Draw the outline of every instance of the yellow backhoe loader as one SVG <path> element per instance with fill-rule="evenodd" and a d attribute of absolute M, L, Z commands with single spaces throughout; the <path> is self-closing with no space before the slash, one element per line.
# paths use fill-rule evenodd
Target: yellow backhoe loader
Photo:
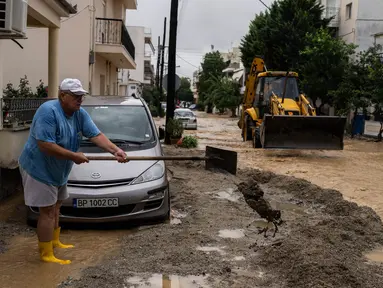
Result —
<path fill-rule="evenodd" d="M 238 127 L 242 130 L 243 141 L 252 140 L 254 148 L 275 149 L 301 149 L 324 150 L 343 150 L 343 142 L 346 119 L 345 117 L 329 116 L 317 116 L 315 110 L 303 94 L 299 94 L 298 83 L 297 84 L 298 76 L 297 72 L 274 71 L 267 71 L 263 58 L 256 56 L 253 61 L 249 75 L 246 81 L 246 88 L 243 100 L 241 117 L 238 123 Z"/>

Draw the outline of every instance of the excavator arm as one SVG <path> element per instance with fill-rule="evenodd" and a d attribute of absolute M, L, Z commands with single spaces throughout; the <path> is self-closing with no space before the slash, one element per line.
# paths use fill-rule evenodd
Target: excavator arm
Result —
<path fill-rule="evenodd" d="M 301 94 L 300 97 L 300 102 L 301 114 L 305 116 L 316 116 L 316 112 L 315 108 L 311 106 L 310 102 L 305 98 L 303 94 Z"/>
<path fill-rule="evenodd" d="M 274 94 L 274 92 L 272 92 L 272 96 L 270 98 L 271 111 L 272 115 L 284 115 L 285 113 L 285 111 L 282 105 L 278 99 L 277 95 Z"/>
<path fill-rule="evenodd" d="M 245 122 L 245 114 L 247 114 L 246 110 L 249 109 L 253 108 L 253 105 L 255 97 L 255 92 L 257 80 L 257 75 L 261 72 L 265 72 L 266 68 L 264 61 L 261 57 L 255 57 L 252 63 L 251 67 L 250 72 L 246 81 L 246 86 L 244 95 L 242 103 L 242 111 L 240 119 L 238 122 L 238 127 L 243 130 L 246 123 Z"/>

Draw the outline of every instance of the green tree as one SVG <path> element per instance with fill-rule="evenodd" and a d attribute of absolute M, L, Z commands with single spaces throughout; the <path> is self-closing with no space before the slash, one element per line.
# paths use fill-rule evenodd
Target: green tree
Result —
<path fill-rule="evenodd" d="M 210 102 L 212 102 L 218 110 L 222 113 L 227 109 L 230 109 L 232 113 L 232 117 L 235 117 L 236 114 L 235 109 L 239 106 L 241 102 L 240 85 L 239 83 L 227 77 L 219 78 L 221 77 L 214 77 L 208 81 L 211 84 L 208 98 Z"/>
<path fill-rule="evenodd" d="M 153 116 L 155 117 L 159 115 L 160 117 L 164 117 L 164 111 L 161 106 L 161 101 L 165 101 L 165 99 L 161 98 L 161 94 L 159 90 L 155 87 L 153 86 L 149 87 L 144 85 L 142 98 L 146 101 L 150 109 Z"/>
<path fill-rule="evenodd" d="M 222 57 L 219 51 L 213 51 L 215 52 L 210 52 L 205 55 L 201 64 L 202 68 L 199 77 L 199 85 L 198 89 L 199 93 L 199 103 L 204 110 L 204 106 L 208 106 L 208 113 L 212 112 L 213 103 L 209 94 L 212 83 L 210 80 L 214 78 L 214 77 L 219 78 L 223 78 L 222 70 L 224 70 L 227 66 Z"/>
<path fill-rule="evenodd" d="M 194 99 L 192 90 L 191 89 L 191 84 L 188 78 L 182 77 L 181 79 L 181 83 L 180 87 L 177 92 L 177 98 L 181 101 L 193 102 Z"/>
<path fill-rule="evenodd" d="M 246 67 L 250 68 L 253 58 L 257 55 L 262 55 L 266 62 L 267 67 L 276 70 L 276 69 L 283 70 L 295 69 L 301 61 L 300 52 L 307 44 L 306 33 L 315 33 L 320 27 L 327 27 L 331 19 L 323 19 L 323 6 L 316 0 L 277 0 L 271 5 L 270 9 L 256 16 L 250 24 L 248 33 L 244 37 L 241 42 L 242 61 Z"/>
<path fill-rule="evenodd" d="M 337 89 L 328 92 L 333 100 L 334 105 L 338 114 L 343 115 L 347 115 L 350 111 L 354 111 L 356 114 L 360 109 L 366 113 L 366 108 L 374 104 L 379 104 L 379 99 L 377 95 L 379 95 L 379 71 L 382 65 L 379 55 L 380 46 L 375 46 L 361 52 L 356 55 L 355 60 L 350 61 L 349 65 L 345 70 L 342 80 Z"/>
<path fill-rule="evenodd" d="M 375 45 L 366 52 L 370 55 L 369 59 L 370 63 L 369 69 L 369 77 L 370 81 L 369 81 L 371 93 L 371 102 L 374 107 L 373 115 L 375 120 L 380 122 L 380 131 L 378 135 L 378 141 L 382 141 L 383 127 L 383 47 L 380 45 Z"/>
<path fill-rule="evenodd" d="M 354 54 L 356 46 L 352 44 L 346 44 L 343 40 L 332 37 L 328 30 L 321 27 L 316 33 L 306 34 L 307 45 L 300 54 L 302 61 L 299 70 L 302 76 L 300 85 L 310 97 L 315 105 L 317 99 L 320 98 L 322 101 L 322 105 L 329 102 L 328 91 L 337 89 L 343 78 L 345 71 L 350 68 L 349 62 L 350 56 Z"/>

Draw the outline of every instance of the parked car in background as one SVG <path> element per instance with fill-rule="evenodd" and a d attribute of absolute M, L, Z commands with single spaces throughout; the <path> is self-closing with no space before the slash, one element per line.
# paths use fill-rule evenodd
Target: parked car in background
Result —
<path fill-rule="evenodd" d="M 174 110 L 174 119 L 178 119 L 182 122 L 185 129 L 193 129 L 197 130 L 197 118 L 193 111 L 187 108 L 179 108 Z"/>
<path fill-rule="evenodd" d="M 191 104 L 188 108 L 191 110 L 197 110 L 198 109 L 198 105 L 196 104 Z"/>
<path fill-rule="evenodd" d="M 132 161 L 122 164 L 115 161 L 93 161 L 80 165 L 74 165 L 69 177 L 68 185 L 69 199 L 65 200 L 61 209 L 60 222 L 81 222 L 85 223 L 116 222 L 132 220 L 149 220 L 156 219 L 167 220 L 170 216 L 170 206 L 169 185 L 167 177 L 165 161 Z M 132 156 L 162 156 L 163 152 L 154 121 L 144 100 L 138 97 L 114 96 L 88 96 L 84 101 L 82 106 L 88 113 L 98 127 L 112 142 Z M 110 154 L 99 148 L 87 139 L 83 137 L 80 147 L 80 151 L 89 156 L 110 156 Z M 32 223 L 37 220 L 39 211 L 37 207 L 28 207 L 28 222 Z"/>

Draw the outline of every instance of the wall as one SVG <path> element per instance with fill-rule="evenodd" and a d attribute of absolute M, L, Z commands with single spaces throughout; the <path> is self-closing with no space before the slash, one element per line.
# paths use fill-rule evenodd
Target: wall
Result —
<path fill-rule="evenodd" d="M 77 4 L 79 13 L 68 20 L 64 19 L 62 20 L 60 32 L 60 59 L 59 64 L 60 74 L 59 72 L 60 81 L 67 77 L 72 78 L 77 78 L 82 82 L 84 89 L 89 90 L 89 53 L 91 48 L 90 37 L 91 22 L 90 17 L 91 15 L 88 7 L 89 1 L 87 0 L 77 0 L 72 2 L 72 4 Z"/>
<path fill-rule="evenodd" d="M 356 42 L 359 46 L 359 50 L 365 50 L 372 46 L 374 42 L 374 38 L 372 34 L 380 33 L 383 32 L 383 0 L 364 0 L 362 5 L 359 6 L 356 32 Z"/>
<path fill-rule="evenodd" d="M 104 58 L 98 54 L 96 54 L 95 61 L 95 77 L 93 82 L 92 95 L 118 95 L 118 91 L 117 78 L 118 75 L 117 71 L 117 67 Z M 101 80 L 101 76 L 105 77 L 104 80 L 105 85 L 103 85 L 104 91 L 101 90 L 101 86 L 102 84 Z"/>
<path fill-rule="evenodd" d="M 142 83 L 144 80 L 144 64 L 145 44 L 145 40 L 144 27 L 131 26 L 127 26 L 128 31 L 135 47 L 135 55 L 136 69 L 134 70 L 130 70 L 130 79 L 132 79 L 138 81 Z"/>
<path fill-rule="evenodd" d="M 373 45 L 374 41 L 372 34 L 383 32 L 383 17 L 382 13 L 383 9 L 383 1 L 379 0 L 365 0 L 359 4 L 359 0 L 341 0 L 341 24 L 339 33 L 346 42 L 358 44 L 357 52 L 367 49 Z M 352 14 L 352 19 L 345 20 L 346 12 L 346 5 L 352 2 L 353 3 Z M 356 30 L 352 32 L 354 28 Z"/>
<path fill-rule="evenodd" d="M 39 84 L 39 80 L 42 79 L 46 85 L 48 82 L 48 28 L 31 28 L 27 29 L 27 40 L 17 40 L 22 45 L 24 49 L 20 49 L 15 43 L 9 40 L 3 40 L 3 53 L 8 56 L 3 58 L 3 88 L 9 83 L 13 84 L 17 87 L 22 76 L 23 78 L 26 74 L 28 79 L 33 90 Z"/>
<path fill-rule="evenodd" d="M 18 167 L 18 159 L 25 144 L 28 138 L 29 134 L 29 129 L 20 131 L 1 130 L 0 133 L 0 167 L 9 169 L 13 169 Z"/>
<path fill-rule="evenodd" d="M 357 0 L 341 0 L 340 9 L 340 23 L 339 32 L 340 38 L 341 38 L 348 43 L 355 43 L 356 39 L 356 26 L 356 18 L 357 20 L 359 1 Z M 346 19 L 346 5 L 350 3 L 353 2 L 352 7 L 352 15 L 351 19 Z"/>
<path fill-rule="evenodd" d="M 374 121 L 365 121 L 365 126 L 364 135 L 369 136 L 377 137 L 380 131 L 380 126 L 381 128 L 380 122 Z"/>
<path fill-rule="evenodd" d="M 90 32 L 90 16 L 89 11 L 86 7 L 90 1 L 84 0 L 72 1 L 72 4 L 78 4 L 78 9 L 79 13 L 70 17 L 61 19 L 59 55 L 59 82 L 67 77 L 78 78 L 83 84 L 85 89 L 88 89 L 89 75 L 88 67 Z M 39 80 L 41 79 L 48 85 L 48 28 L 28 28 L 27 33 L 28 40 L 17 40 L 25 49 L 20 49 L 15 43 L 9 40 L 4 42 L 4 53 L 8 57 L 4 57 L 3 66 L 4 71 L 8 71 L 4 75 L 3 87 L 10 82 L 17 86 L 21 77 L 27 76 L 33 90 L 39 84 Z"/>

